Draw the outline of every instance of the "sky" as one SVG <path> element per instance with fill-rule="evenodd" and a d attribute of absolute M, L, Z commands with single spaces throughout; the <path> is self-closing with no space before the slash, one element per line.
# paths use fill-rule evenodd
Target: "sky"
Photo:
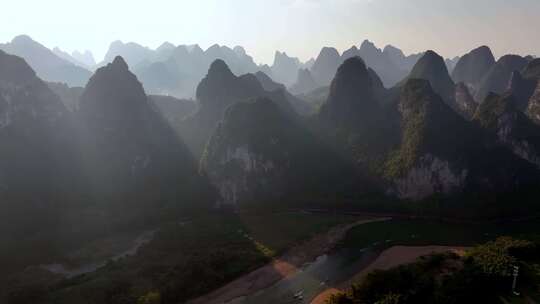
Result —
<path fill-rule="evenodd" d="M 3 0 L 0 22 L 0 42 L 7 42 L 17 35 L 26 34 L 49 48 L 57 46 L 68 51 L 88 49 L 94 53 L 97 61 L 101 60 L 112 41 L 136 42 L 154 49 L 166 40 L 174 44 L 198 44 L 205 49 L 215 43 L 231 46 L 242 45 L 257 63 L 272 63 L 275 50 L 284 51 L 303 60 L 316 57 L 322 46 L 332 46 L 342 51 L 368 38 L 381 48 L 388 44 L 395 45 L 410 54 L 431 49 L 446 57 L 464 54 L 471 49 L 481 45 L 489 45 L 497 57 L 508 53 L 540 55 L 540 42 L 538 31 L 540 27 L 540 0 L 151 0 L 84 0 Z"/>

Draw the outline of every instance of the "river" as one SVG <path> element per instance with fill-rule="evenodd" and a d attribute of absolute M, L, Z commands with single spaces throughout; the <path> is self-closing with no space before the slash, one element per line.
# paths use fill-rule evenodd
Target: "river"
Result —
<path fill-rule="evenodd" d="M 115 261 L 126 257 L 131 256 L 136 254 L 140 247 L 146 244 L 152 240 L 157 230 L 147 230 L 142 233 L 136 238 L 132 242 L 131 246 L 127 249 L 123 251 L 116 254 L 110 258 L 90 263 L 83 264 L 76 267 L 69 267 L 61 263 L 57 263 L 42 265 L 40 267 L 49 271 L 53 273 L 62 275 L 67 278 L 71 278 L 79 275 L 88 273 L 93 272 L 100 268 L 104 266 L 110 261 Z"/>
<path fill-rule="evenodd" d="M 333 286 L 338 286 L 352 278 L 356 274 L 375 260 L 379 252 L 374 249 L 340 249 L 331 253 L 320 256 L 312 263 L 305 265 L 296 273 L 287 278 L 280 281 L 268 288 L 262 290 L 246 297 L 239 297 L 227 303 L 229 304 L 260 304 L 291 303 L 308 303 L 320 293 Z"/>

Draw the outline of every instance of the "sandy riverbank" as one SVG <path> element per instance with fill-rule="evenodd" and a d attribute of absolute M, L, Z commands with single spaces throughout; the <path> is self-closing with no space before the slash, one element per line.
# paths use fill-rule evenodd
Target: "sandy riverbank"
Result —
<path fill-rule="evenodd" d="M 270 263 L 252 272 L 247 274 L 224 286 L 206 295 L 190 301 L 187 304 L 217 304 L 226 303 L 238 298 L 246 296 L 271 286 L 279 281 L 295 274 L 305 264 L 313 261 L 318 257 L 330 251 L 345 235 L 351 229 L 359 225 L 375 222 L 388 220 L 391 218 L 372 218 L 358 221 L 351 224 L 336 227 L 301 244 L 292 248 L 284 255 Z"/>
<path fill-rule="evenodd" d="M 352 282 L 360 280 L 369 273 L 375 270 L 387 270 L 395 267 L 401 265 L 413 263 L 420 257 L 435 253 L 442 253 L 452 251 L 458 254 L 462 254 L 466 248 L 465 247 L 451 246 L 394 246 L 382 252 L 376 260 L 357 274 L 350 280 L 342 284 L 338 287 L 330 288 L 319 294 L 316 298 L 311 301 L 311 304 L 324 304 L 327 299 L 332 295 L 340 292 L 349 286 Z"/>

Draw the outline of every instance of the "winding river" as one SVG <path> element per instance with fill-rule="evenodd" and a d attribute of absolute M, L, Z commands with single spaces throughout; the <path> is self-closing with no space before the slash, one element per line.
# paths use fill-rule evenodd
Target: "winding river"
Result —
<path fill-rule="evenodd" d="M 81 265 L 74 268 L 71 268 L 61 263 L 57 263 L 42 265 L 40 267 L 49 271 L 53 273 L 62 275 L 67 278 L 71 278 L 79 275 L 88 273 L 93 272 L 106 265 L 110 261 L 114 261 L 130 256 L 135 255 L 139 249 L 141 247 L 146 244 L 152 240 L 157 230 L 147 230 L 140 234 L 137 238 L 133 240 L 131 247 L 123 251 L 118 253 L 110 258 L 99 261 L 94 262 Z"/>
<path fill-rule="evenodd" d="M 379 252 L 372 249 L 341 249 L 332 253 L 320 256 L 312 263 L 305 265 L 296 273 L 287 278 L 280 281 L 270 287 L 248 296 L 237 298 L 227 303 L 229 304 L 263 304 L 286 303 L 308 303 L 320 293 L 333 286 L 337 286 L 353 277 L 357 273 L 366 267 L 375 260 Z"/>

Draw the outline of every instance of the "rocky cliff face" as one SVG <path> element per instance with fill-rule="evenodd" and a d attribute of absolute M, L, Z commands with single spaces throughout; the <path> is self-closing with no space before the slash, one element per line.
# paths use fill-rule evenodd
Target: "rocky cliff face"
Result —
<path fill-rule="evenodd" d="M 531 155 L 532 138 L 526 134 L 539 134 L 530 129 L 531 125 L 520 119 L 525 115 L 519 112 L 512 112 L 518 116 L 502 114 L 508 113 L 506 103 L 495 97 L 493 103 L 489 101 L 485 104 L 480 105 L 473 119 L 474 123 L 468 122 L 457 114 L 434 92 L 426 80 L 409 80 L 402 90 L 400 105 L 402 124 L 401 148 L 390 155 L 386 165 L 386 173 L 394 185 L 389 191 L 399 197 L 417 200 L 436 194 L 457 194 L 472 195 L 489 192 L 500 193 L 518 191 L 522 189 L 531 189 L 540 175 L 533 161 L 524 159 L 524 150 L 529 149 L 526 155 Z M 528 138 L 531 142 L 525 143 Z"/>
<path fill-rule="evenodd" d="M 474 99 L 472 95 L 470 94 L 469 89 L 465 84 L 461 82 L 456 85 L 455 92 L 455 103 L 451 104 L 454 111 L 455 111 L 467 120 L 471 120 L 478 106 L 478 104 Z"/>
<path fill-rule="evenodd" d="M 390 192 L 402 199 L 419 200 L 436 194 L 448 194 L 460 192 L 463 190 L 468 174 L 468 170 L 464 168 L 457 170 L 453 169 L 449 161 L 440 159 L 430 154 L 425 154 L 418 159 L 417 164 L 408 171 L 405 175 L 394 180 L 395 186 Z"/>
<path fill-rule="evenodd" d="M 526 112 L 529 118 L 537 124 L 540 124 L 540 82 L 539 82 L 534 92 L 529 101 L 528 107 Z"/>
<path fill-rule="evenodd" d="M 402 126 L 401 146 L 398 151 L 391 156 L 387 165 L 387 175 L 390 176 L 395 186 L 392 190 L 398 197 L 417 200 L 438 193 L 450 193 L 461 192 L 464 188 L 468 173 L 467 166 L 455 152 L 465 147 L 470 143 L 467 137 L 455 134 L 470 133 L 470 129 L 465 121 L 450 109 L 434 91 L 427 80 L 410 79 L 402 89 L 399 110 L 401 114 Z M 451 134 L 442 130 L 454 130 Z"/>
<path fill-rule="evenodd" d="M 521 73 L 517 72 L 514 72 L 509 90 L 509 94 L 512 94 L 516 101 L 518 108 L 526 113 L 531 120 L 537 124 L 539 124 L 540 113 L 539 109 L 540 97 L 540 59 L 535 59 L 530 61 Z"/>
<path fill-rule="evenodd" d="M 480 106 L 474 118 L 481 126 L 496 136 L 499 142 L 507 147 L 517 156 L 535 165 L 540 167 L 540 127 L 533 124 L 519 108 L 519 106 L 514 96 L 510 94 L 506 94 L 502 96 L 491 94 L 486 99 Z"/>
<path fill-rule="evenodd" d="M 317 192 L 324 187 L 324 181 L 338 178 L 340 174 L 346 177 L 347 170 L 307 132 L 292 120 L 271 100 L 263 98 L 248 102 L 236 103 L 227 110 L 222 121 L 209 141 L 201 162 L 201 168 L 208 176 L 221 195 L 217 205 L 249 203 L 277 203 L 281 200 L 286 201 L 294 197 L 303 196 Z"/>
<path fill-rule="evenodd" d="M 477 87 L 483 77 L 495 63 L 495 59 L 489 47 L 485 46 L 480 47 L 475 49 L 464 55 L 457 63 L 452 73 L 452 77 L 455 82 L 462 82 L 473 87 Z"/>
<path fill-rule="evenodd" d="M 423 55 L 423 53 L 412 54 L 407 56 L 405 56 L 402 50 L 391 45 L 384 46 L 383 52 L 393 63 L 397 65 L 400 70 L 406 71 L 410 71 L 417 62 Z"/>

